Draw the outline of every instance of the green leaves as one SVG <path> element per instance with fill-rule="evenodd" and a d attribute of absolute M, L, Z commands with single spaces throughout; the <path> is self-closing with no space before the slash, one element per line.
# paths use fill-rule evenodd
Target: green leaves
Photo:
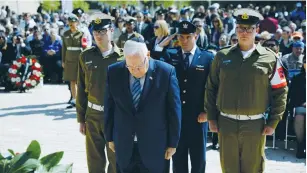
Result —
<path fill-rule="evenodd" d="M 74 0 L 73 3 L 73 7 L 74 9 L 78 8 L 82 8 L 85 12 L 88 12 L 90 4 L 89 6 L 89 3 L 88 3 L 83 0 Z"/>
<path fill-rule="evenodd" d="M 39 145 L 38 141 L 35 140 L 31 142 L 27 149 L 27 152 L 31 153 L 30 154 L 30 158 L 37 159 L 39 159 L 41 152 L 40 143 Z"/>
<path fill-rule="evenodd" d="M 59 10 L 61 3 L 59 0 L 52 0 L 54 1 L 48 0 L 42 0 L 42 6 L 44 10 L 48 12 L 51 11 L 55 11 Z"/>
<path fill-rule="evenodd" d="M 41 152 L 40 144 L 37 141 L 33 140 L 28 147 L 26 152 L 19 154 L 15 154 L 15 153 L 12 149 L 7 150 L 11 153 L 11 156 L 4 158 L 0 153 L 0 173 L 34 173 L 32 172 L 39 173 L 72 173 L 72 168 L 73 164 L 65 165 L 58 165 L 62 158 L 64 153 L 63 151 L 53 153 L 46 156 L 40 159 L 39 159 Z"/>
<path fill-rule="evenodd" d="M 57 152 L 52 154 L 51 154 L 44 157 L 40 159 L 41 164 L 45 166 L 46 167 L 48 171 L 53 167 L 57 165 L 59 163 L 63 156 L 64 152 Z"/>

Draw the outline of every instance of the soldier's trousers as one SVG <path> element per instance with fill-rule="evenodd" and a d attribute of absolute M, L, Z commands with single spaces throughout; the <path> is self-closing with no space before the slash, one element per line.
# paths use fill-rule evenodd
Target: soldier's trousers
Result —
<path fill-rule="evenodd" d="M 264 151 L 266 140 L 266 136 L 262 134 L 265 122 L 264 119 L 250 120 L 245 121 L 232 119 L 221 116 L 219 116 L 218 124 L 219 132 L 220 157 L 220 161 L 223 173 L 264 173 L 265 155 Z"/>
<path fill-rule="evenodd" d="M 116 173 L 116 164 L 115 153 L 113 152 L 109 149 L 107 141 L 105 139 L 103 132 L 103 125 L 101 120 L 103 115 L 99 112 L 95 110 L 89 108 L 87 109 L 86 118 L 86 146 L 87 160 L 89 173 L 105 173 L 105 170 L 107 162 L 105 150 L 106 147 L 107 155 L 109 163 L 107 171 L 109 173 Z"/>

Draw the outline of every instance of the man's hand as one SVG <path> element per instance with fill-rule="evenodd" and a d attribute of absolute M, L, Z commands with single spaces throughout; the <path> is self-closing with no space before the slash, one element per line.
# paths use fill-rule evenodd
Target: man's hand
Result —
<path fill-rule="evenodd" d="M 302 106 L 306 108 L 306 103 L 307 102 L 303 103 L 303 105 Z"/>
<path fill-rule="evenodd" d="M 169 148 L 171 147 L 167 148 L 166 152 L 165 153 L 165 158 L 166 160 L 170 160 L 173 155 L 175 154 L 176 150 L 176 148 Z"/>
<path fill-rule="evenodd" d="M 110 150 L 111 148 L 111 151 L 115 152 L 115 146 L 114 142 L 110 142 L 108 143 L 109 145 Z"/>
<path fill-rule="evenodd" d="M 267 126 L 265 126 L 263 131 L 262 135 L 272 135 L 273 134 L 275 130 L 271 127 Z"/>
<path fill-rule="evenodd" d="M 62 62 L 62 66 L 64 69 L 65 65 L 64 62 Z"/>
<path fill-rule="evenodd" d="M 218 130 L 217 121 L 215 120 L 209 120 L 209 128 L 211 132 L 218 132 Z"/>
<path fill-rule="evenodd" d="M 167 46 L 170 42 L 177 34 L 178 33 L 175 33 L 165 38 L 159 45 L 159 47 L 163 47 Z"/>
<path fill-rule="evenodd" d="M 201 112 L 198 117 L 198 122 L 201 123 L 207 122 L 207 114 L 203 112 Z"/>
<path fill-rule="evenodd" d="M 80 123 L 80 127 L 79 130 L 81 134 L 85 135 L 86 133 L 86 123 Z"/>

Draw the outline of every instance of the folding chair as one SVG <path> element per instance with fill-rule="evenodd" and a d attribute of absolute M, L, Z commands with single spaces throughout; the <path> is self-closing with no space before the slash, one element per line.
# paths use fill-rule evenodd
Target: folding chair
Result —
<path fill-rule="evenodd" d="M 295 108 L 293 109 L 293 113 L 291 116 L 291 112 L 289 110 L 288 115 L 286 121 L 286 126 L 285 141 L 285 149 L 289 148 L 288 147 L 288 137 L 295 138 L 297 137 L 294 135 L 290 135 L 288 134 L 289 128 L 288 129 L 289 125 L 289 118 L 292 116 L 292 118 L 294 118 L 295 112 Z"/>

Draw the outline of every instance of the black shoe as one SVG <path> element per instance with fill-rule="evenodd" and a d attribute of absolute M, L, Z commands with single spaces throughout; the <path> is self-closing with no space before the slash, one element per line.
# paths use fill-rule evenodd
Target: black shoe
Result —
<path fill-rule="evenodd" d="M 74 103 L 70 103 L 70 105 L 66 107 L 66 109 L 70 109 L 75 107 L 75 104 Z"/>
<path fill-rule="evenodd" d="M 72 101 L 72 97 L 70 97 L 69 102 L 68 100 L 67 104 L 72 104 L 71 101 Z"/>
<path fill-rule="evenodd" d="M 217 145 L 212 145 L 212 149 L 215 150 L 219 150 L 219 146 Z"/>

